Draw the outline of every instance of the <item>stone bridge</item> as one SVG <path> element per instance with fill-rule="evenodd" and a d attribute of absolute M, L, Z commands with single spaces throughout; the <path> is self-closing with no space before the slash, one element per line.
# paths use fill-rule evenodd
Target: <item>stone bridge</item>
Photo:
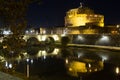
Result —
<path fill-rule="evenodd" d="M 33 34 L 28 34 L 24 35 L 23 39 L 27 42 L 41 42 L 48 41 L 46 42 L 51 41 L 56 42 L 60 42 L 61 38 L 61 35 L 51 34 L 53 35 L 49 35 L 37 34 L 39 35 Z"/>
<path fill-rule="evenodd" d="M 56 34 L 44 35 L 38 34 L 37 36 L 36 34 L 32 35 L 31 34 L 29 35 L 24 35 L 23 39 L 27 42 L 28 41 L 37 41 L 41 42 L 46 41 L 50 41 L 59 42 L 60 43 L 62 38 L 65 36 L 69 38 L 70 40 L 69 44 L 70 43 L 75 44 L 80 44 L 91 45 L 95 45 L 110 46 L 120 46 L 120 35 L 118 34 L 112 35 L 114 34 L 68 34 L 64 35 L 64 36 L 60 34 Z"/>

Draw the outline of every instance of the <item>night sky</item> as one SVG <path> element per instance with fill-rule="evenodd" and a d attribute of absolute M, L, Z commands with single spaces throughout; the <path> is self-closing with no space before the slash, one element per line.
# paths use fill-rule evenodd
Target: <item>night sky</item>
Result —
<path fill-rule="evenodd" d="M 95 13 L 103 14 L 105 18 L 105 25 L 112 24 L 120 24 L 120 2 L 117 0 L 41 0 L 40 3 L 34 3 L 29 6 L 28 12 L 27 14 L 28 24 L 36 27 L 55 27 L 60 26 L 58 27 L 64 26 L 64 18 L 66 14 L 66 11 L 70 10 L 68 9 L 76 8 L 80 6 L 80 2 L 81 2 L 84 4 L 82 5 L 90 8 L 93 9 Z"/>

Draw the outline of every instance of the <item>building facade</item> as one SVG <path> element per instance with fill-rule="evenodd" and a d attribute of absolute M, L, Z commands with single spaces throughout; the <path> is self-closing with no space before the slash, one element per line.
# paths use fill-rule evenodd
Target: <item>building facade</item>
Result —
<path fill-rule="evenodd" d="M 104 27 L 104 16 L 99 14 L 95 14 L 93 10 L 87 7 L 80 6 L 80 7 L 74 9 L 70 9 L 70 10 L 66 12 L 65 21 L 65 26 L 68 27 L 73 27 L 86 26 L 88 24 L 95 25 L 100 27 Z"/>

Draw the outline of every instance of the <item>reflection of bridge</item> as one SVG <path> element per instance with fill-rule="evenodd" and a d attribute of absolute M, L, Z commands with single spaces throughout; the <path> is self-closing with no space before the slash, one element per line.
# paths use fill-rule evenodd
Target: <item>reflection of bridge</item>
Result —
<path fill-rule="evenodd" d="M 58 48 L 50 47 L 46 47 L 46 49 L 37 50 L 37 51 L 34 49 L 33 48 L 31 52 L 27 51 L 23 52 L 22 53 L 17 55 L 17 56 L 11 58 L 13 59 L 9 58 L 4 57 L 6 56 L 1 56 L 0 54 L 0 62 L 9 61 L 14 60 L 18 60 L 18 61 L 22 60 L 26 60 L 32 58 L 32 59 L 35 58 L 43 57 L 44 60 L 46 57 L 47 56 L 52 56 L 57 55 L 61 52 L 60 51 Z M 33 52 L 37 52 L 33 54 L 30 53 Z M 22 55 L 22 56 L 21 57 L 21 55 Z"/>

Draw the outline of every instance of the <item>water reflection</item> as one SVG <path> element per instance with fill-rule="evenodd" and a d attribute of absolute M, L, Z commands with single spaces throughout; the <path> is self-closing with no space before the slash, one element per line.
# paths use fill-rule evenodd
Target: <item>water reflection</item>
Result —
<path fill-rule="evenodd" d="M 99 61 L 89 60 L 85 60 L 84 62 L 82 61 L 78 61 L 73 60 L 73 61 L 68 62 L 70 63 L 66 63 L 66 66 L 68 70 L 67 69 L 69 75 L 70 74 L 72 76 L 78 77 L 83 74 L 88 73 L 94 72 L 102 70 L 104 66 L 103 61 Z"/>
<path fill-rule="evenodd" d="M 94 72 L 102 70 L 104 66 L 102 59 L 99 55 L 94 54 L 92 51 L 88 51 L 83 49 L 76 49 L 72 48 L 74 49 L 71 48 L 71 50 L 69 54 L 66 58 L 65 62 L 66 62 L 67 73 L 72 76 L 78 77 L 82 74 Z M 67 55 L 69 51 L 65 50 L 62 52 L 64 56 L 65 54 L 66 56 L 65 52 L 67 52 Z"/>
<path fill-rule="evenodd" d="M 98 77 L 104 76 L 102 77 L 106 77 L 107 80 L 113 80 L 113 78 L 111 79 L 108 78 L 111 77 L 114 75 L 114 78 L 117 74 L 117 78 L 120 74 L 120 56 L 119 52 L 116 52 L 104 50 L 84 48 L 61 48 L 50 47 L 46 47 L 42 48 L 31 48 L 31 50 L 24 50 L 24 52 L 19 55 L 15 57 L 7 58 L 1 55 L 0 58 L 1 63 L 0 64 L 2 68 L 0 68 L 1 69 L 5 71 L 9 71 L 12 72 L 16 71 L 26 75 L 26 77 L 36 76 L 39 78 L 34 80 L 38 80 L 44 77 L 49 79 L 42 79 L 45 80 L 49 80 L 50 76 L 54 77 L 56 76 L 61 79 L 64 78 L 67 80 L 69 77 L 69 80 L 72 80 L 71 76 L 72 77 L 79 77 L 83 76 L 87 74 L 87 77 L 84 77 L 84 80 L 88 80 L 89 77 L 89 80 L 94 80 L 92 79 L 96 77 L 93 77 L 95 74 Z M 107 74 L 112 75 L 112 76 L 108 76 Z M 97 80 L 101 80 L 101 78 L 99 79 L 95 79 Z M 90 77 L 92 76 L 92 78 Z M 108 65 L 109 64 L 111 65 Z"/>
<path fill-rule="evenodd" d="M 0 56 L 0 61 L 8 61 L 12 59 L 15 60 L 21 60 L 30 58 L 43 57 L 45 58 L 45 56 L 52 55 L 57 55 L 60 51 L 60 49 L 52 47 L 48 47 L 50 46 L 46 47 L 42 47 L 42 48 L 37 47 L 33 47 L 29 48 L 29 46 L 26 50 L 22 51 L 21 52 L 21 53 L 15 56 L 7 57 L 8 55 L 7 56 L 3 55 Z"/>

